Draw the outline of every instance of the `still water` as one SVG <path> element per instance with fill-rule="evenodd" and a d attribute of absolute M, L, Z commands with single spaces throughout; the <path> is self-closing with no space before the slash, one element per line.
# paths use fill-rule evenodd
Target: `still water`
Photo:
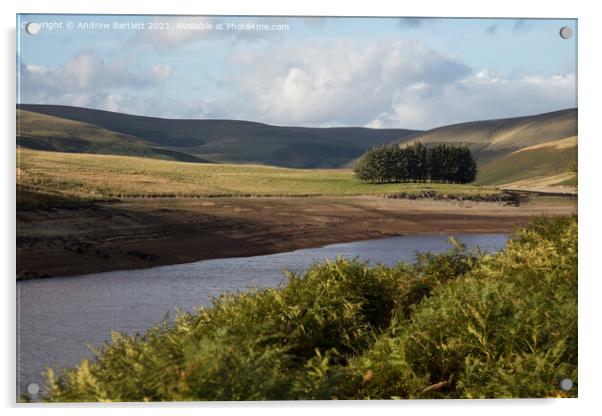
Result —
<path fill-rule="evenodd" d="M 111 331 L 126 332 L 132 334 L 143 331 L 150 326 L 163 320 L 169 311 L 173 317 L 174 307 L 192 311 L 195 306 L 210 304 L 210 299 L 226 291 L 234 292 L 254 287 L 274 287 L 285 282 L 284 269 L 299 272 L 315 261 L 342 256 L 391 265 L 398 261 L 412 261 L 417 252 L 441 252 L 449 249 L 448 236 L 405 236 L 330 245 L 323 247 L 262 256 L 211 260 L 145 269 L 121 271 L 17 282 L 17 382 L 20 392 L 24 391 L 26 385 L 33 382 L 43 385 L 42 373 L 46 367 L 60 368 L 77 364 L 82 358 L 90 355 L 87 345 L 99 345 L 110 338 Z M 479 247 L 484 251 L 490 252 L 498 250 L 506 244 L 508 236 L 504 234 L 460 234 L 455 236 L 469 248 Z"/>

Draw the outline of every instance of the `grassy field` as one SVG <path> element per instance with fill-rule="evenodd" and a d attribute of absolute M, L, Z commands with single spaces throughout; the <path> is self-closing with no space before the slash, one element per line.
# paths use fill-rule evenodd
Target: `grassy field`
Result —
<path fill-rule="evenodd" d="M 176 162 L 124 156 L 79 154 L 39 151 L 21 148 L 18 152 L 17 182 L 23 189 L 67 195 L 83 198 L 172 197 L 262 196 L 322 196 L 401 195 L 405 197 L 420 196 L 426 192 L 430 196 L 469 198 L 496 196 L 502 193 L 495 188 L 472 185 L 462 185 L 419 183 L 389 184 L 365 184 L 355 178 L 351 170 L 333 169 L 294 169 L 252 165 L 205 164 Z"/>

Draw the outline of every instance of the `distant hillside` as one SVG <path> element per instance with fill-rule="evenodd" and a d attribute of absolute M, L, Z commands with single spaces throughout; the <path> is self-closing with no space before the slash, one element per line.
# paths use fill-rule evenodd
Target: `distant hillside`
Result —
<path fill-rule="evenodd" d="M 55 123 L 57 118 L 86 124 L 87 129 L 72 137 L 88 142 L 99 136 L 99 129 L 114 135 L 115 139 L 135 147 L 133 143 L 137 140 L 141 143 L 196 158 L 217 162 L 242 163 L 254 163 L 287 167 L 308 168 L 330 168 L 339 167 L 358 157 L 371 147 L 403 138 L 419 132 L 414 130 L 398 129 L 374 129 L 354 127 L 346 128 L 314 128 L 273 126 L 254 122 L 231 120 L 200 120 L 166 119 L 138 116 L 76 107 L 26 104 L 17 106 L 21 111 L 21 126 L 33 124 L 37 133 L 30 134 L 22 128 L 20 142 L 22 146 L 40 149 L 42 145 L 50 146 L 62 136 L 65 123 Z M 44 124 L 26 120 L 34 113 L 55 117 Z M 87 150 L 83 145 L 80 152 L 95 153 Z"/>
<path fill-rule="evenodd" d="M 464 144 L 470 147 L 477 159 L 479 170 L 476 182 L 491 185 L 507 184 L 518 181 L 525 185 L 530 179 L 541 183 L 545 182 L 555 186 L 551 177 L 565 178 L 558 184 L 569 184 L 575 182 L 574 178 L 566 179 L 568 167 L 576 163 L 577 151 L 577 109 L 566 109 L 554 112 L 522 117 L 470 122 L 441 127 L 412 135 L 396 141 L 402 145 L 418 140 L 425 144 L 446 143 Z"/>
<path fill-rule="evenodd" d="M 462 142 L 487 144 L 493 147 L 524 147 L 577 135 L 577 108 L 571 108 L 552 112 L 520 117 L 488 120 L 468 122 L 440 127 L 415 134 L 407 139 L 420 139 L 423 143 L 434 142 Z"/>
<path fill-rule="evenodd" d="M 491 162 L 482 167 L 479 173 L 479 184 L 496 184 L 525 183 L 526 179 L 532 182 L 543 182 L 542 179 L 546 178 L 549 186 L 571 184 L 571 176 L 570 172 L 572 165 L 577 159 L 577 136 L 553 141 L 523 148 Z"/>
<path fill-rule="evenodd" d="M 526 147 L 557 140 L 577 136 L 577 109 L 566 109 L 553 112 L 521 117 L 468 122 L 440 127 L 399 139 L 398 143 L 419 140 L 424 143 L 434 143 L 449 142 L 466 144 L 472 149 L 481 165 L 485 164 L 494 159 Z"/>
<path fill-rule="evenodd" d="M 524 188 L 533 184 L 551 186 L 576 184 L 576 175 L 568 169 L 576 165 L 577 145 L 577 109 L 569 109 L 531 116 L 470 122 L 441 127 L 426 131 L 398 129 L 282 127 L 247 121 L 229 120 L 194 120 L 153 118 L 75 107 L 44 105 L 19 105 L 17 112 L 19 145 L 33 149 L 77 153 L 112 154 L 191 162 L 211 161 L 221 163 L 258 164 L 299 168 L 335 168 L 349 166 L 368 149 L 383 143 L 408 144 L 418 140 L 426 144 L 445 143 L 465 144 L 470 147 L 478 161 L 477 183 L 489 185 L 519 184 Z"/>
<path fill-rule="evenodd" d="M 169 149 L 157 147 L 152 144 L 137 137 L 119 133 L 86 123 L 17 109 L 17 144 L 30 149 L 75 153 L 107 154 L 137 156 L 159 159 L 189 162 L 207 162 L 197 157 Z"/>

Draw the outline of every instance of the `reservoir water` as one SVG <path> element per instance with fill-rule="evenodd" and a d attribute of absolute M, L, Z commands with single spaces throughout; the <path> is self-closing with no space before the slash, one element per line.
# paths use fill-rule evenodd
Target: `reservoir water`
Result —
<path fill-rule="evenodd" d="M 226 291 L 235 292 L 254 287 L 275 287 L 287 281 L 282 270 L 300 272 L 316 261 L 341 256 L 390 265 L 400 261 L 412 261 L 417 252 L 441 252 L 449 249 L 448 236 L 405 236 L 330 245 L 323 247 L 255 257 L 221 259 L 144 269 L 120 271 L 17 282 L 17 382 L 19 395 L 29 383 L 44 384 L 43 374 L 46 367 L 59 368 L 78 364 L 82 358 L 91 356 L 87 345 L 97 346 L 110 339 L 111 331 L 138 333 L 163 320 L 168 312 L 173 316 L 174 308 L 191 311 L 197 306 L 210 304 L 212 298 Z M 455 236 L 470 249 L 478 246 L 482 251 L 493 252 L 503 247 L 509 237 L 505 234 L 460 234 Z"/>

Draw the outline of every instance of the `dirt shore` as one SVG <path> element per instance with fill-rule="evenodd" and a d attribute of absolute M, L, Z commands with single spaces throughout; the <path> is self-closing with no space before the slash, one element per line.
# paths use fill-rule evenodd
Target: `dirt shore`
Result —
<path fill-rule="evenodd" d="M 535 215 L 561 215 L 577 211 L 577 199 L 571 197 L 533 196 L 519 206 L 480 202 L 386 199 L 375 197 L 325 198 L 262 198 L 136 199 L 71 207 L 17 211 L 17 279 L 74 275 L 105 271 L 149 267 L 219 258 L 261 255 L 351 241 L 380 238 L 397 235 L 508 232 L 518 226 L 526 224 Z"/>

